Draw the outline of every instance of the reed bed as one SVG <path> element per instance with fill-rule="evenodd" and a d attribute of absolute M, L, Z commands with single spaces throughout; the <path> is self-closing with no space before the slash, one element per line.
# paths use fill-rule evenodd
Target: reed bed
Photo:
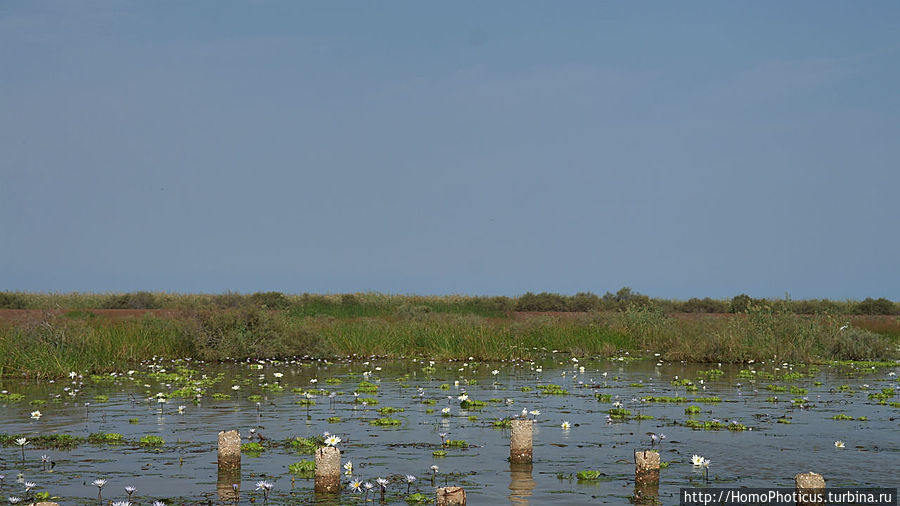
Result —
<path fill-rule="evenodd" d="M 842 318 L 827 315 L 801 316 L 760 306 L 738 315 L 684 319 L 672 317 L 655 308 L 633 307 L 621 312 L 590 312 L 573 317 L 540 315 L 523 318 L 490 317 L 454 312 L 437 312 L 424 303 L 401 305 L 389 313 L 375 316 L 331 316 L 327 312 L 314 315 L 244 306 L 230 309 L 189 309 L 167 316 L 146 315 L 124 318 L 108 318 L 85 311 L 47 311 L 23 321 L 10 321 L 0 324 L 0 375 L 35 377 L 57 377 L 72 371 L 99 372 L 127 369 L 129 364 L 157 356 L 217 361 L 257 358 L 369 356 L 496 360 L 527 359 L 554 351 L 580 356 L 609 356 L 627 351 L 633 356 L 660 354 L 663 359 L 696 362 L 740 362 L 769 359 L 811 363 L 832 360 L 882 360 L 898 357 L 898 337 L 847 325 Z"/>

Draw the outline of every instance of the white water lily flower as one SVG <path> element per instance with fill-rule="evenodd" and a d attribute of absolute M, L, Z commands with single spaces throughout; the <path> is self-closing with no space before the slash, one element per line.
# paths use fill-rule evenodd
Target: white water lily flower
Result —
<path fill-rule="evenodd" d="M 835 440 L 834 446 L 837 448 L 845 448 L 845 443 L 842 441 L 841 440 L 837 440 L 836 442 Z"/>
<path fill-rule="evenodd" d="M 31 412 L 31 418 L 37 420 L 38 420 L 42 417 L 42 413 L 38 410 Z"/>
<path fill-rule="evenodd" d="M 691 459 L 691 462 L 693 466 L 701 466 L 704 460 L 705 459 L 701 456 L 697 455 L 693 455 Z"/>
<path fill-rule="evenodd" d="M 326 445 L 331 446 L 335 446 L 343 440 L 339 437 L 333 435 L 328 437 L 325 440 Z"/>
<path fill-rule="evenodd" d="M 345 470 L 345 474 L 349 475 L 353 473 L 352 472 L 353 466 L 352 461 L 348 461 L 342 466 Z"/>
<path fill-rule="evenodd" d="M 564 430 L 568 430 L 572 427 L 571 426 L 570 422 L 566 421 L 565 421 L 561 424 L 561 428 Z"/>
<path fill-rule="evenodd" d="M 27 439 L 23 437 L 24 438 L 18 438 L 15 440 L 15 444 L 23 447 L 28 444 L 28 443 Z"/>

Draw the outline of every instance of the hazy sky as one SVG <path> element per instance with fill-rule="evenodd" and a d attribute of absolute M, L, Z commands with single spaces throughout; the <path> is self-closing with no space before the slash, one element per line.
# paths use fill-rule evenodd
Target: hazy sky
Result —
<path fill-rule="evenodd" d="M 206 292 L 276 290 L 293 293 L 371 291 L 396 293 L 517 295 L 527 291 L 615 291 L 623 285 L 653 296 L 681 298 L 732 295 L 900 299 L 900 1 L 425 2 L 2 1 L 0 12 L 0 290 Z"/>

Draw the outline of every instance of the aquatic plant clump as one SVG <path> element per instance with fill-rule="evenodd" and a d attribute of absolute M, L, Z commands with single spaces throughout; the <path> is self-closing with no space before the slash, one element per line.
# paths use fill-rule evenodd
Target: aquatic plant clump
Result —
<path fill-rule="evenodd" d="M 146 447 L 154 447 L 163 446 L 164 442 L 163 438 L 153 435 L 147 435 L 139 438 L 139 445 Z"/>
<path fill-rule="evenodd" d="M 357 386 L 355 390 L 360 393 L 376 393 L 378 390 L 378 385 L 367 381 L 361 381 Z"/>
<path fill-rule="evenodd" d="M 605 475 L 601 471 L 595 470 L 581 470 L 576 473 L 576 479 L 580 481 L 592 481 L 597 479 Z"/>
<path fill-rule="evenodd" d="M 118 433 L 91 433 L 88 438 L 88 442 L 95 444 L 119 444 L 124 443 L 125 439 L 123 435 Z"/>
<path fill-rule="evenodd" d="M 313 476 L 315 471 L 315 461 L 311 460 L 305 460 L 305 459 L 298 462 L 290 464 L 288 467 L 289 472 L 295 474 L 299 475 L 306 478 L 309 478 Z"/>
<path fill-rule="evenodd" d="M 266 450 L 264 446 L 258 443 L 254 442 L 241 444 L 241 451 L 250 454 L 258 454 Z"/>
<path fill-rule="evenodd" d="M 312 454 L 319 448 L 326 446 L 324 436 L 316 436 L 311 438 L 303 437 L 296 437 L 287 441 L 287 444 L 290 448 L 299 453 Z"/>
<path fill-rule="evenodd" d="M 621 408 L 612 408 L 608 410 L 609 417 L 613 420 L 620 421 L 627 420 L 633 413 L 629 410 Z"/>
<path fill-rule="evenodd" d="M 725 423 L 718 420 L 703 421 L 701 420 L 685 420 L 684 425 L 695 429 L 712 430 L 722 430 L 724 429 L 736 432 L 744 431 L 749 429 L 745 425 L 735 422 Z"/>
<path fill-rule="evenodd" d="M 570 393 L 568 391 L 559 385 L 551 384 L 546 385 L 537 385 L 537 389 L 543 394 L 548 395 L 567 395 Z"/>

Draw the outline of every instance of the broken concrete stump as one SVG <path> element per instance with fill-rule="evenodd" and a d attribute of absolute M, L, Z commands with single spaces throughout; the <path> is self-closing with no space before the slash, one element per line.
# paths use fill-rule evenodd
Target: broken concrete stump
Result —
<path fill-rule="evenodd" d="M 454 486 L 452 487 L 441 487 L 436 490 L 436 501 L 437 506 L 466 506 L 466 494 L 464 488 Z"/>
<path fill-rule="evenodd" d="M 340 452 L 337 447 L 327 446 L 317 450 L 315 456 L 315 481 L 314 488 L 315 492 L 333 494 L 339 492 L 341 487 L 341 475 Z"/>
<path fill-rule="evenodd" d="M 533 420 L 513 419 L 511 423 L 510 450 L 510 462 L 516 464 L 522 464 L 531 463 L 533 459 Z"/>
<path fill-rule="evenodd" d="M 651 483 L 659 481 L 660 463 L 660 456 L 657 450 L 640 450 L 634 452 L 635 468 L 635 477 L 636 483 Z"/>
<path fill-rule="evenodd" d="M 235 429 L 230 431 L 223 431 L 218 433 L 218 466 L 220 470 L 228 470 L 239 469 L 241 465 L 241 440 L 239 432 Z"/>
<path fill-rule="evenodd" d="M 800 506 L 815 506 L 824 504 L 825 481 L 822 475 L 812 472 L 797 474 L 795 477 L 795 489 L 798 494 L 797 503 Z"/>

